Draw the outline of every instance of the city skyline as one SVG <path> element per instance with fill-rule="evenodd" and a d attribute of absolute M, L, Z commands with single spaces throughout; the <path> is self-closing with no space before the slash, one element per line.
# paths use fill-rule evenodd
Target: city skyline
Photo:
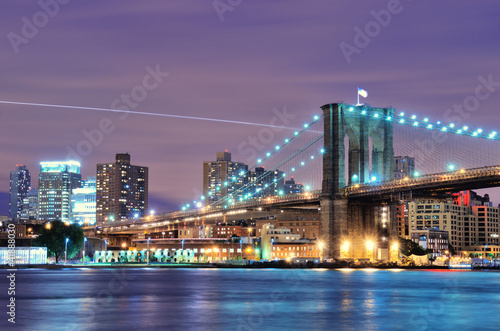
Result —
<path fill-rule="evenodd" d="M 71 3 L 60 7 L 58 13 L 26 43 L 19 44 L 16 53 L 9 38 L 3 38 L 5 74 L 0 80 L 2 87 L 1 100 L 108 108 L 125 106 L 121 97 L 147 82 L 147 96 L 132 110 L 223 119 L 297 128 L 324 104 L 339 100 L 355 104 L 357 87 L 361 86 L 369 92 L 366 102 L 375 106 L 392 106 L 419 114 L 431 114 L 440 120 L 451 116 L 447 111 L 473 93 L 482 78 L 500 82 L 500 74 L 494 65 L 500 46 L 495 41 L 498 22 L 490 7 L 446 2 L 436 4 L 433 11 L 415 2 L 401 2 L 400 11 L 390 17 L 390 22 L 354 53 L 346 57 L 346 45 L 356 46 L 357 28 L 364 29 L 371 22 L 378 22 L 372 12 L 387 10 L 388 2 L 378 1 L 362 6 L 355 4 L 298 4 L 296 8 L 280 8 L 278 4 L 254 4 L 245 2 L 220 16 L 211 3 L 197 5 L 157 4 L 138 4 L 126 0 L 119 5 L 101 4 L 92 26 L 78 22 L 94 12 L 92 4 Z M 64 159 L 79 146 L 89 154 L 82 157 L 82 178 L 94 175 L 94 164 L 112 161 L 115 153 L 125 151 L 151 169 L 150 207 L 161 210 L 174 210 L 193 199 L 202 189 L 202 162 L 211 159 L 214 152 L 229 149 L 236 161 L 250 163 L 241 146 L 260 132 L 258 126 L 133 115 L 109 114 L 103 112 L 1 104 L 0 111 L 3 156 L 0 162 L 0 196 L 0 214 L 7 214 L 8 174 L 19 163 L 26 164 L 28 169 L 36 171 L 39 161 Z M 500 115 L 495 113 L 495 106 L 500 100 L 499 87 L 493 83 L 491 95 L 463 120 L 493 130 Z M 29 18 L 42 9 L 36 4 L 6 4 L 11 14 L 2 21 L 5 33 L 22 34 L 23 16 Z M 495 204 L 500 202 L 498 189 L 487 190 Z M 112 15 L 119 32 L 108 28 L 107 15 Z M 62 31 L 81 36 L 78 40 L 66 39 Z M 283 130 L 275 134 L 276 141 L 292 131 Z M 349 12 L 331 20 L 331 12 Z M 122 39 L 124 29 L 129 32 L 128 38 Z M 371 60 L 374 54 L 378 54 L 376 64 Z M 24 127 L 23 134 L 17 133 L 20 126 Z M 418 31 L 405 27 L 420 26 Z"/>

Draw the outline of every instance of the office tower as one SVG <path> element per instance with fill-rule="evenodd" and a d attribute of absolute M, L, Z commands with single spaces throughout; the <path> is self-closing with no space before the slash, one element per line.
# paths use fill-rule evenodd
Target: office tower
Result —
<path fill-rule="evenodd" d="M 105 163 L 97 165 L 96 189 L 97 190 L 96 203 L 96 222 L 124 220 L 128 218 L 146 216 L 148 207 L 148 167 L 130 165 L 130 155 L 127 153 L 116 154 L 116 159 L 114 163 Z"/>
<path fill-rule="evenodd" d="M 16 165 L 16 169 L 10 172 L 10 189 L 9 212 L 9 219 L 16 219 L 21 217 L 22 206 L 23 204 L 23 199 L 27 196 L 31 182 L 31 177 L 29 172 L 24 165 Z"/>
<path fill-rule="evenodd" d="M 23 199 L 23 205 L 21 215 L 21 219 L 25 220 L 29 220 L 31 219 L 35 220 L 39 218 L 37 217 L 38 197 L 38 190 L 36 189 L 30 189 L 28 192 L 27 196 Z"/>
<path fill-rule="evenodd" d="M 415 159 L 414 157 L 404 156 L 395 156 L 394 159 L 394 179 L 401 179 L 407 177 L 414 177 L 415 175 Z"/>
<path fill-rule="evenodd" d="M 239 189 L 247 183 L 248 179 L 247 173 L 248 171 L 248 166 L 243 163 L 235 162 L 231 161 L 231 154 L 227 150 L 224 152 L 220 152 L 216 153 L 216 161 L 207 161 L 203 163 L 203 194 L 207 199 L 209 201 L 213 202 L 231 194 L 235 194 L 235 197 L 241 195 Z"/>
<path fill-rule="evenodd" d="M 81 178 L 80 169 L 80 163 L 76 161 L 58 161 L 54 162 L 40 162 L 41 170 L 39 175 L 38 190 L 38 220 L 60 220 L 67 223 L 70 219 L 71 203 L 71 195 L 74 188 L 80 187 Z"/>
<path fill-rule="evenodd" d="M 87 179 L 82 181 L 81 187 L 73 189 L 72 193 L 71 202 L 71 222 L 76 223 L 80 225 L 92 225 L 96 223 L 96 177 L 95 176 L 91 177 L 87 177 Z"/>
<path fill-rule="evenodd" d="M 286 194 L 284 188 L 285 188 L 284 179 L 284 173 L 279 170 L 266 171 L 263 167 L 256 167 L 254 171 L 249 173 L 249 182 L 253 183 L 248 191 L 249 191 L 250 196 L 258 197 L 262 197 Z"/>
<path fill-rule="evenodd" d="M 284 194 L 298 194 L 303 193 L 304 188 L 302 184 L 296 183 L 293 177 L 293 175 L 290 180 L 285 181 L 284 188 Z"/>

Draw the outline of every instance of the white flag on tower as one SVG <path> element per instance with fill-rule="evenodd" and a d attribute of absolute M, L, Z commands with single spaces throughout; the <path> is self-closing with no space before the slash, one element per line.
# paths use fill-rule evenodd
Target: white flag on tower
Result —
<path fill-rule="evenodd" d="M 362 98 L 366 98 L 368 95 L 367 91 L 364 90 L 359 87 L 358 88 L 358 95 L 364 97 Z"/>
<path fill-rule="evenodd" d="M 358 107 L 360 105 L 361 105 L 359 101 L 359 97 L 362 96 L 364 98 L 366 98 L 368 96 L 368 92 L 364 90 L 359 87 L 358 86 L 357 102 Z"/>

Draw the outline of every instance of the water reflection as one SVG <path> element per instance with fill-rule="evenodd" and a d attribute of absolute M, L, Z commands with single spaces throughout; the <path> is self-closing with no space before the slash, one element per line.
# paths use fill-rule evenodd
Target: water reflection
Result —
<path fill-rule="evenodd" d="M 496 316 L 500 302 L 500 294 L 494 289 L 498 288 L 500 272 L 439 273 L 426 271 L 386 270 L 370 269 L 306 270 L 270 269 L 266 270 L 248 269 L 214 269 L 92 270 L 22 270 L 18 272 L 16 299 L 18 310 L 16 329 L 21 330 L 246 330 L 310 330 L 353 329 L 357 330 L 396 329 L 415 329 L 430 330 L 443 326 L 450 329 L 466 326 L 479 326 L 483 329 L 496 329 L 497 325 L 485 321 L 484 316 Z M 108 285 L 115 279 L 113 286 Z"/>

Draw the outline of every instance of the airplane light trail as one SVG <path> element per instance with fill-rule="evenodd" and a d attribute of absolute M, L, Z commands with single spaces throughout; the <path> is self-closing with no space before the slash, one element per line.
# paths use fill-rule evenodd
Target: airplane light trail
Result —
<path fill-rule="evenodd" d="M 149 112 L 142 112 L 129 110 L 115 109 L 100 108 L 79 106 L 57 105 L 53 104 L 31 103 L 26 102 L 6 101 L 1 101 L 0 99 L 0 104 L 22 105 L 39 107 L 62 108 L 69 109 L 88 110 L 92 110 L 108 112 L 123 113 L 142 115 L 155 116 L 175 118 L 192 120 L 196 120 L 227 123 L 246 125 L 275 128 L 284 129 L 296 130 L 296 128 L 287 127 L 269 124 L 254 123 L 250 122 L 230 120 L 219 119 L 215 118 L 210 118 L 191 116 L 168 114 L 157 113 Z"/>

